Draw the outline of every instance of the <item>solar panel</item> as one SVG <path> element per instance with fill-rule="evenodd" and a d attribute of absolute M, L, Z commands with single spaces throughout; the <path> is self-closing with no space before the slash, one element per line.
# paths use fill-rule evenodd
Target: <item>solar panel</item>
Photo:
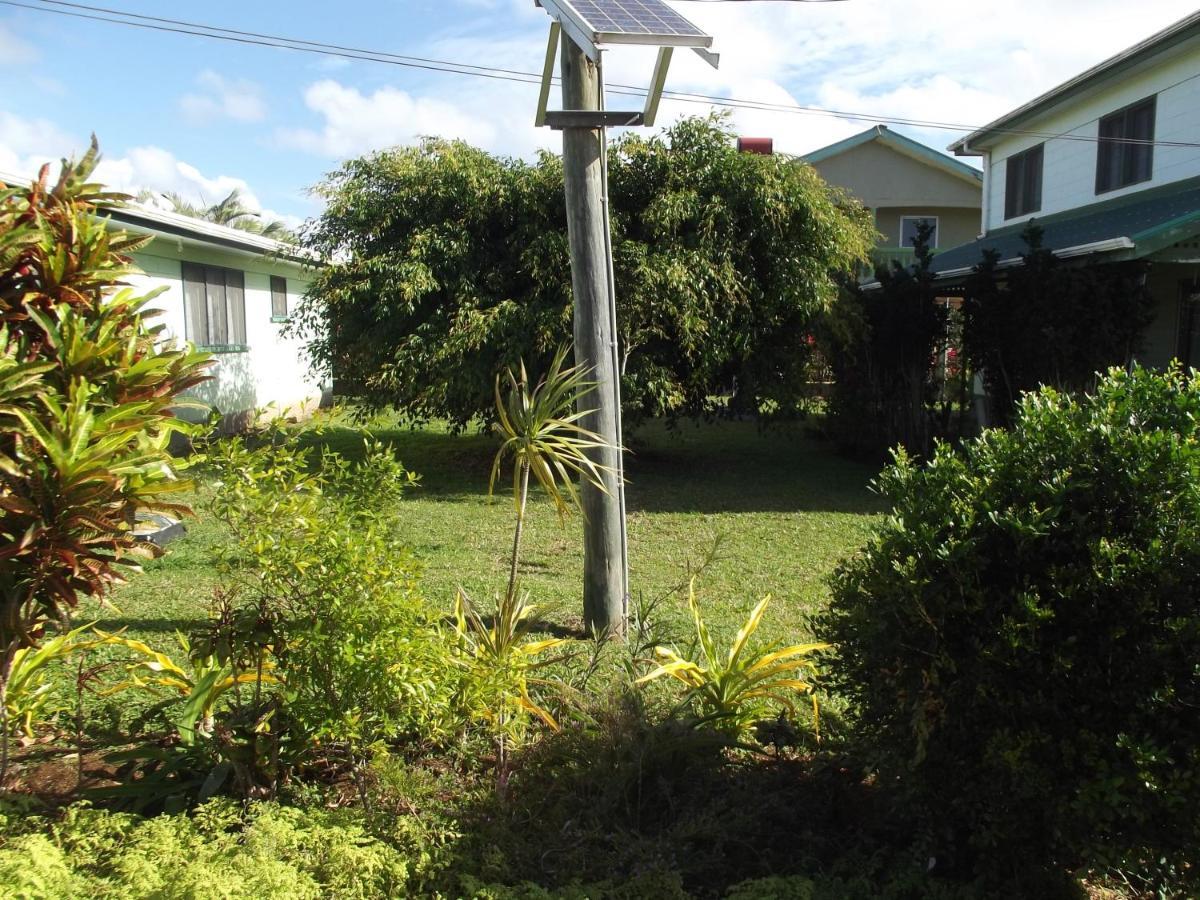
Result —
<path fill-rule="evenodd" d="M 540 0 L 541 4 L 558 20 L 569 33 L 576 32 L 572 37 L 581 37 L 594 46 L 606 44 L 645 44 L 657 46 L 711 47 L 712 38 L 661 0 Z"/>

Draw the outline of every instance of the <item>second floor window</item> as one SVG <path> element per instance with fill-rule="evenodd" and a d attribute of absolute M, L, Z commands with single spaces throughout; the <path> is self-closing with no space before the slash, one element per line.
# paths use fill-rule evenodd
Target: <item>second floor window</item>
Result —
<path fill-rule="evenodd" d="M 924 222 L 930 229 L 927 246 L 931 249 L 938 248 L 938 218 L 934 216 L 901 216 L 901 246 L 905 248 L 914 247 L 920 225 Z"/>
<path fill-rule="evenodd" d="M 1005 217 L 1007 219 L 1039 211 L 1042 205 L 1042 176 L 1044 156 L 1044 145 L 1040 144 L 1008 158 L 1006 166 Z"/>
<path fill-rule="evenodd" d="M 187 338 L 199 347 L 218 349 L 244 349 L 246 342 L 244 290 L 244 275 L 241 271 L 220 267 L 184 262 L 182 266 Z"/>
<path fill-rule="evenodd" d="M 1099 121 L 1099 136 L 1096 183 L 1096 194 L 1151 180 L 1153 169 L 1153 142 L 1155 133 L 1156 97 L 1151 97 L 1103 118 Z"/>

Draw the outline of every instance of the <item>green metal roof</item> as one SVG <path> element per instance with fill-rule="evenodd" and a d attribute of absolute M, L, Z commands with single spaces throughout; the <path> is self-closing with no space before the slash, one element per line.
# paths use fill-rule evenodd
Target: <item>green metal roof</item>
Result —
<path fill-rule="evenodd" d="M 903 154 L 935 165 L 953 174 L 978 184 L 982 183 L 983 175 L 981 171 L 930 147 L 889 129 L 883 125 L 877 125 L 865 131 L 802 156 L 803 161 L 814 164 L 841 154 L 864 144 L 877 141 Z"/>
<path fill-rule="evenodd" d="M 946 273 L 974 266 L 981 261 L 983 250 L 996 250 L 1002 260 L 1017 258 L 1027 249 L 1022 234 L 1031 220 L 1043 229 L 1043 246 L 1057 252 L 1125 238 L 1132 246 L 1116 246 L 1098 251 L 1111 260 L 1143 258 L 1200 232 L 1200 176 L 1044 217 L 1032 217 L 993 231 L 974 241 L 936 254 L 931 268 L 938 273 Z"/>

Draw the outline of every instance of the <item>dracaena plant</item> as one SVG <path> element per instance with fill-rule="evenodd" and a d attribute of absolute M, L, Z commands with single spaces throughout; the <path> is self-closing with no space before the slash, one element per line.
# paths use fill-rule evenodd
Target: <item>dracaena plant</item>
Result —
<path fill-rule="evenodd" d="M 101 596 L 148 547 L 135 541 L 132 532 L 136 511 L 147 508 L 182 510 L 170 497 L 188 486 L 178 479 L 167 447 L 172 434 L 190 429 L 172 413 L 185 404 L 179 394 L 203 380 L 208 357 L 166 342 L 160 328 L 150 324 L 152 295 L 139 296 L 121 281 L 135 271 L 129 254 L 149 240 L 111 230 L 102 215 L 125 201 L 90 180 L 99 158 L 95 142 L 79 163 L 64 162 L 59 179 L 51 181 L 47 165 L 29 187 L 0 187 L 0 714 L 18 651 L 40 645 L 48 622 L 65 621 L 82 596 Z M 1 716 L 0 784 L 7 769 L 9 719 Z"/>
<path fill-rule="evenodd" d="M 248 685 L 257 690 L 263 686 L 282 684 L 282 678 L 277 674 L 273 660 L 265 660 L 253 671 L 238 671 L 229 662 L 220 660 L 215 654 L 196 651 L 185 635 L 177 633 L 176 638 L 185 656 L 185 662 L 181 663 L 137 640 L 95 629 L 102 640 L 120 645 L 134 652 L 140 658 L 127 666 L 128 678 L 108 689 L 107 693 L 118 693 L 131 689 L 161 690 L 178 695 L 184 702 L 175 722 L 183 743 L 192 744 L 198 735 L 206 737 L 212 734 L 217 707 L 225 694 L 241 685 Z"/>
<path fill-rule="evenodd" d="M 818 707 L 812 676 L 816 669 L 812 654 L 829 649 L 830 645 L 818 642 L 766 647 L 754 652 L 749 651 L 750 639 L 760 624 L 771 598 L 766 596 L 756 605 L 726 653 L 719 650 L 702 618 L 693 580 L 689 587 L 689 604 L 697 634 L 699 657 L 694 661 L 667 647 L 656 647 L 657 666 L 636 683 L 643 684 L 664 676 L 677 680 L 688 688 L 680 707 L 694 702 L 699 708 L 699 724 L 710 725 L 741 735 L 773 706 L 795 714 L 797 700 L 806 696 L 812 709 L 814 729 L 818 722 Z M 802 675 L 805 669 L 810 676 L 806 679 Z"/>
<path fill-rule="evenodd" d="M 578 477 L 607 493 L 603 475 L 611 469 L 594 460 L 590 452 L 610 447 L 603 437 L 578 423 L 592 410 L 580 409 L 581 402 L 596 386 L 587 379 L 588 371 L 580 367 L 563 365 L 570 348 L 564 345 L 557 350 L 544 377 L 536 383 L 532 382 L 522 361 L 516 374 L 509 368 L 503 375 L 509 386 L 506 395 L 502 390 L 502 376 L 498 375 L 495 382 L 496 429 L 503 441 L 494 459 L 489 482 L 489 496 L 493 490 L 506 457 L 513 459 L 513 497 L 516 515 L 507 597 L 511 604 L 516 593 L 519 555 L 525 520 L 531 475 L 554 504 L 561 520 L 571 507 L 580 508 L 580 500 L 574 481 Z"/>
<path fill-rule="evenodd" d="M 561 518 L 580 503 L 574 480 L 579 477 L 605 492 L 604 475 L 608 468 L 594 460 L 589 452 L 608 448 L 604 438 L 578 424 L 589 411 L 581 403 L 596 385 L 588 381 L 586 369 L 564 365 L 570 347 L 559 347 L 543 379 L 533 383 L 522 361 L 516 373 L 511 368 L 495 380 L 496 431 L 503 440 L 492 465 L 488 494 L 492 494 L 506 459 L 511 457 L 513 466 L 513 499 L 516 517 L 507 589 L 502 599 L 497 600 L 489 622 L 461 587 L 456 600 L 456 628 L 459 657 L 467 672 L 459 698 L 472 717 L 485 719 L 497 737 L 498 781 L 502 792 L 506 776 L 507 749 L 531 716 L 557 729 L 553 716 L 529 696 L 529 671 L 543 664 L 534 657 L 565 643 L 562 639 L 526 640 L 534 610 L 527 596 L 518 591 L 518 567 L 531 479 L 540 484 Z"/>

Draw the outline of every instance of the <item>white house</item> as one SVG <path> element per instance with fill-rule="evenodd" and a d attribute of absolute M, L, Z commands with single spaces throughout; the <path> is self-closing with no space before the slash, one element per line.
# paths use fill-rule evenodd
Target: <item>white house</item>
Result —
<path fill-rule="evenodd" d="M 950 145 L 957 155 L 981 157 L 984 173 L 982 232 L 976 240 L 938 254 L 933 265 L 940 278 L 950 284 L 979 262 L 984 248 L 997 250 L 1002 261 L 1015 262 L 1024 248 L 1021 233 L 1032 218 L 1043 230 L 1044 245 L 1062 258 L 1087 257 L 1101 262 L 1138 259 L 1149 262 L 1148 285 L 1155 299 L 1155 318 L 1146 335 L 1140 361 L 1160 367 L 1176 356 L 1186 364 L 1200 366 L 1200 14 L 1196 12 Z"/>
<path fill-rule="evenodd" d="M 215 356 L 209 380 L 191 393 L 221 413 L 226 427 L 236 427 L 251 419 L 255 410 L 272 404 L 280 411 L 302 412 L 315 407 L 322 395 L 321 385 L 308 373 L 298 341 L 283 334 L 283 328 L 311 280 L 313 261 L 293 246 L 252 233 L 168 212 L 132 206 L 107 212 L 114 228 L 154 236 L 146 247 L 132 254 L 136 265 L 146 274 L 131 277 L 131 285 L 142 291 L 163 287 L 167 288 L 151 304 L 164 312 L 160 320 L 171 337 L 189 341 Z"/>

